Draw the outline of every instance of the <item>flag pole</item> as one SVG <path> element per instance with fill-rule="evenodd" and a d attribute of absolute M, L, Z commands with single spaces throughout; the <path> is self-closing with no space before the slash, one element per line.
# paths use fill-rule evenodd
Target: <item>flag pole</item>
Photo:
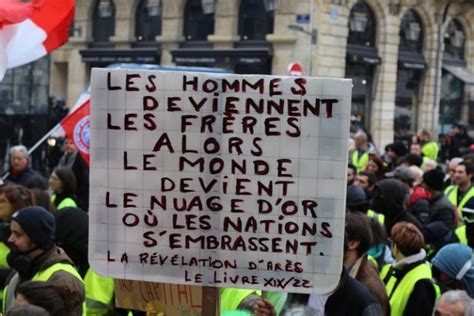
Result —
<path fill-rule="evenodd" d="M 46 140 L 57 130 L 58 130 L 61 125 L 58 123 L 47 133 L 30 148 L 27 153 L 28 153 L 28 156 L 30 156 L 32 152 L 33 152 Z M 2 180 L 4 180 L 8 177 L 10 173 L 8 171 L 2 176 Z"/>

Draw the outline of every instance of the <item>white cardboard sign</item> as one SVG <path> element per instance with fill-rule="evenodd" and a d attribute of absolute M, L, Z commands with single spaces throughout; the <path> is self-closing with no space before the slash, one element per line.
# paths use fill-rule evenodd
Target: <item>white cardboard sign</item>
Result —
<path fill-rule="evenodd" d="M 329 292 L 337 285 L 342 265 L 346 184 L 345 179 L 350 116 L 351 80 L 338 79 L 150 71 L 92 69 L 92 93 L 90 225 L 89 261 L 97 272 L 116 278 L 171 283 L 315 293 Z"/>

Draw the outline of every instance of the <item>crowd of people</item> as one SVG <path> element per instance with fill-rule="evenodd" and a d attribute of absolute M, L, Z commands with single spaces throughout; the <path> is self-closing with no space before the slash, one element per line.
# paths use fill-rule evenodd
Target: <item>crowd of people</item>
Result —
<path fill-rule="evenodd" d="M 226 288 L 220 290 L 220 314 L 229 315 L 474 315 L 474 268 L 473 264 L 474 230 L 474 190 L 472 179 L 474 172 L 474 155 L 470 151 L 471 141 L 464 132 L 460 140 L 454 136 L 445 154 L 449 160 L 443 161 L 439 147 L 427 130 L 420 130 L 409 146 L 401 142 L 390 143 L 381 154 L 363 130 L 356 130 L 352 137 L 347 174 L 346 216 L 344 246 L 344 260 L 339 284 L 330 294 L 304 294 L 260 291 Z M 0 189 L 0 286 L 3 290 L 2 310 L 5 315 L 137 315 L 144 312 L 127 311 L 114 307 L 114 280 L 96 274 L 90 267 L 87 259 L 88 243 L 88 166 L 77 152 L 72 142 L 65 139 L 63 156 L 48 180 L 30 167 L 27 149 L 21 145 L 10 148 L 10 171 Z"/>

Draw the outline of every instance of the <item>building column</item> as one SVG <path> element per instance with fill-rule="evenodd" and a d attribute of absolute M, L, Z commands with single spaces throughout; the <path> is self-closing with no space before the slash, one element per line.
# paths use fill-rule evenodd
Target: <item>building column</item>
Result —
<path fill-rule="evenodd" d="M 160 64 L 165 66 L 174 65 L 172 59 L 171 50 L 177 48 L 180 41 L 183 40 L 183 23 L 185 0 L 177 0 L 173 1 L 163 1 L 162 28 L 162 35 L 156 37 L 156 41 L 162 44 L 161 62 Z"/>
<path fill-rule="evenodd" d="M 371 130 L 374 144 L 380 149 L 383 149 L 386 145 L 393 142 L 394 136 L 394 129 L 395 101 L 398 64 L 399 33 L 400 21 L 399 16 L 386 15 L 385 20 L 385 25 L 381 28 L 377 30 L 382 35 L 377 46 L 382 62 L 375 73 L 374 85 L 375 97 L 372 103 Z"/>

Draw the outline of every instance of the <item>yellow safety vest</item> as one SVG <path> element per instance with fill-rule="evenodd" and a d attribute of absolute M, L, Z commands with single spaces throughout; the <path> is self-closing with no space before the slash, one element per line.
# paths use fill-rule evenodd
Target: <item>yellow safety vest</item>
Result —
<path fill-rule="evenodd" d="M 460 243 L 466 245 L 468 244 L 467 240 L 466 231 L 466 227 L 467 226 L 463 225 L 457 228 L 456 227 L 455 233 Z"/>
<path fill-rule="evenodd" d="M 63 263 L 55 263 L 44 270 L 40 271 L 34 275 L 31 281 L 48 281 L 53 274 L 59 271 L 63 271 L 67 272 L 71 274 L 83 283 L 83 281 L 81 277 L 75 268 L 71 264 Z M 6 285 L 3 291 L 3 311 L 5 315 L 7 307 L 7 296 L 9 296 L 9 287 L 10 286 Z M 17 290 L 15 288 L 13 291 Z M 17 276 L 17 274 L 14 275 Z M 85 310 L 82 311 L 85 312 Z"/>
<path fill-rule="evenodd" d="M 388 297 L 389 297 L 391 309 L 391 316 L 398 316 L 403 315 L 407 303 L 414 289 L 416 283 L 420 280 L 425 279 L 432 280 L 432 274 L 430 266 L 426 263 L 422 263 L 408 272 L 398 284 L 399 285 L 395 287 L 398 281 L 396 277 L 392 275 L 387 280 L 388 274 L 391 270 L 391 265 L 385 265 L 382 270 L 380 276 L 385 283 Z M 433 287 L 436 293 L 436 297 L 439 297 L 440 292 L 438 286 L 433 283 Z"/>
<path fill-rule="evenodd" d="M 5 243 L 1 242 L 0 243 L 0 268 L 10 268 L 7 261 L 7 257 L 11 250 L 10 249 Z"/>
<path fill-rule="evenodd" d="M 471 186 L 468 191 L 458 205 L 457 202 L 458 185 L 451 185 L 446 188 L 445 193 L 451 203 L 457 207 L 458 214 L 459 218 L 459 222 L 458 227 L 462 225 L 463 220 L 462 215 L 462 209 L 467 202 L 472 198 L 474 197 L 474 187 Z"/>
<path fill-rule="evenodd" d="M 112 278 L 100 276 L 93 269 L 89 267 L 84 279 L 84 283 L 86 292 L 86 301 L 87 315 L 107 315 L 113 308 L 114 286 L 114 282 Z"/>
<path fill-rule="evenodd" d="M 365 168 L 369 160 L 369 156 L 368 152 L 364 152 L 360 158 L 359 157 L 358 151 L 357 149 L 353 152 L 351 162 L 357 169 L 357 172 L 363 171 Z"/>
<path fill-rule="evenodd" d="M 66 207 L 72 207 L 76 208 L 77 207 L 77 203 L 71 198 L 66 198 L 62 200 L 56 208 L 56 210 L 59 210 Z M 51 197 L 51 201 L 54 205 L 54 203 L 56 199 L 56 194 L 52 194 Z"/>
<path fill-rule="evenodd" d="M 253 293 L 258 294 L 256 295 L 261 295 L 261 291 L 257 290 L 246 289 L 228 288 L 220 288 L 220 313 L 232 311 L 236 311 L 241 302 L 249 295 Z"/>
<path fill-rule="evenodd" d="M 430 141 L 422 146 L 422 152 L 424 156 L 435 161 L 436 161 L 438 157 L 439 149 L 438 144 L 434 141 Z"/>

